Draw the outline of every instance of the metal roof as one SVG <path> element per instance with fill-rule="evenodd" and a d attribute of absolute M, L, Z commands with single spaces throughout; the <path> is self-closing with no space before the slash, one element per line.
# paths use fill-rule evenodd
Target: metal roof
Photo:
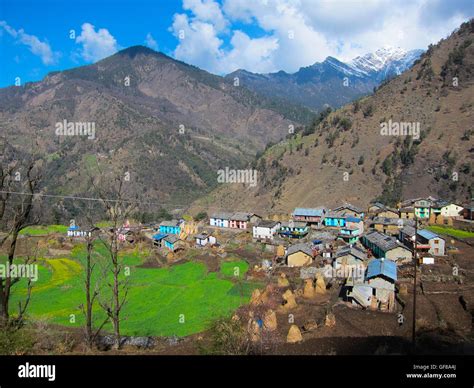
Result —
<path fill-rule="evenodd" d="M 346 219 L 347 222 L 354 222 L 358 223 L 358 222 L 362 221 L 361 218 L 349 216 Z"/>
<path fill-rule="evenodd" d="M 162 234 L 158 233 L 154 235 L 151 237 L 155 240 L 159 241 L 166 237 L 168 235 L 166 234 Z"/>
<path fill-rule="evenodd" d="M 356 246 L 345 246 L 337 250 L 335 254 L 336 258 L 344 256 L 348 254 L 349 254 L 361 260 L 365 260 L 367 259 L 367 255 L 365 251 L 361 249 Z"/>
<path fill-rule="evenodd" d="M 295 208 L 295 209 L 293 213 L 294 216 L 316 216 L 320 217 L 324 215 L 325 209 L 323 208 Z"/>
<path fill-rule="evenodd" d="M 332 211 L 331 211 L 326 214 L 326 218 L 338 218 L 345 219 L 346 217 L 345 215 L 340 212 Z"/>
<path fill-rule="evenodd" d="M 298 243 L 300 244 L 295 244 L 290 246 L 287 251 L 287 256 L 291 254 L 295 253 L 299 251 L 303 252 L 309 255 L 310 256 L 314 255 L 313 254 L 311 247 L 308 244 L 304 243 Z"/>
<path fill-rule="evenodd" d="M 380 233 L 376 231 L 374 231 L 364 236 L 371 243 L 379 247 L 382 251 L 386 252 L 392 249 L 399 247 L 403 247 L 397 240 L 396 238 Z"/>
<path fill-rule="evenodd" d="M 258 227 L 271 228 L 272 228 L 279 224 L 279 222 L 278 221 L 266 220 L 261 220 L 257 225 Z"/>
<path fill-rule="evenodd" d="M 423 229 L 418 231 L 418 235 L 419 235 L 427 239 L 428 240 L 436 238 L 440 238 L 438 235 L 426 229 Z"/>
<path fill-rule="evenodd" d="M 230 218 L 231 220 L 242 221 L 248 221 L 250 217 L 249 213 L 239 212 L 235 212 Z"/>
<path fill-rule="evenodd" d="M 344 209 L 348 209 L 354 212 L 359 213 L 363 213 L 363 210 L 351 204 L 347 203 L 334 209 L 334 211 L 343 211 Z"/>
<path fill-rule="evenodd" d="M 164 221 L 160 223 L 160 226 L 172 227 L 176 227 L 179 226 L 180 222 L 177 220 L 174 219 L 169 221 Z"/>
<path fill-rule="evenodd" d="M 211 214 L 210 218 L 219 219 L 228 220 L 231 218 L 232 214 L 233 213 L 225 212 L 217 212 L 212 214 Z"/>
<path fill-rule="evenodd" d="M 303 228 L 307 226 L 307 222 L 293 221 L 291 222 L 282 222 L 281 225 L 283 227 Z M 293 226 L 290 226 L 291 225 Z"/>
<path fill-rule="evenodd" d="M 373 259 L 368 263 L 367 272 L 367 279 L 381 275 L 385 276 L 395 281 L 397 280 L 397 266 L 395 262 L 390 260 L 384 259 Z"/>
<path fill-rule="evenodd" d="M 163 239 L 166 241 L 173 244 L 181 239 L 178 236 L 174 235 L 168 235 Z"/>

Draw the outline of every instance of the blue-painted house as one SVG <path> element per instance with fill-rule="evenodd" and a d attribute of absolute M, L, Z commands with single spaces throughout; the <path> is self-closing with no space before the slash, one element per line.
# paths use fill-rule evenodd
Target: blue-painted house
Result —
<path fill-rule="evenodd" d="M 357 242 L 360 236 L 360 230 L 357 228 L 351 227 L 345 226 L 347 227 L 342 227 L 339 232 L 338 237 L 345 241 L 345 242 L 349 244 L 353 244 Z"/>
<path fill-rule="evenodd" d="M 180 248 L 182 248 L 182 241 L 175 235 L 168 235 L 163 239 L 164 245 L 164 247 L 173 252 L 174 252 Z"/>
<path fill-rule="evenodd" d="M 166 236 L 167 238 L 167 234 L 164 234 L 158 233 L 152 236 L 154 246 L 162 247 L 163 245 L 163 240 Z"/>
<path fill-rule="evenodd" d="M 345 227 L 346 225 L 346 216 L 345 216 L 340 213 L 332 212 L 328 212 L 330 213 L 327 213 L 324 219 L 324 222 L 325 226 L 330 227 Z"/>
<path fill-rule="evenodd" d="M 292 221 L 288 222 L 282 222 L 281 225 L 279 232 L 280 236 L 285 237 L 296 238 L 300 238 L 304 237 L 308 234 L 309 230 L 309 226 L 304 222 L 299 222 Z"/>
<path fill-rule="evenodd" d="M 181 232 L 181 222 L 177 220 L 172 220 L 170 221 L 164 221 L 160 223 L 159 228 L 159 232 L 162 234 L 166 234 L 179 235 Z"/>

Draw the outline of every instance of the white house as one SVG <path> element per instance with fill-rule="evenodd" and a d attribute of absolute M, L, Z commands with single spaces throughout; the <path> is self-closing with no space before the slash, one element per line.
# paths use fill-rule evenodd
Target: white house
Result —
<path fill-rule="evenodd" d="M 221 212 L 217 213 L 211 214 L 210 219 L 210 225 L 213 226 L 220 227 L 229 228 L 230 224 L 230 220 L 232 215 L 231 213 Z"/>
<path fill-rule="evenodd" d="M 440 214 L 444 217 L 462 217 L 462 213 L 464 209 L 462 206 L 452 203 L 442 207 L 441 208 Z"/>
<path fill-rule="evenodd" d="M 213 236 L 206 233 L 200 233 L 202 234 L 197 234 L 195 237 L 196 245 L 199 246 L 213 245 L 216 244 L 216 238 Z"/>
<path fill-rule="evenodd" d="M 274 236 L 278 231 L 282 223 L 275 221 L 262 221 L 253 227 L 253 238 L 259 240 L 273 240 Z"/>

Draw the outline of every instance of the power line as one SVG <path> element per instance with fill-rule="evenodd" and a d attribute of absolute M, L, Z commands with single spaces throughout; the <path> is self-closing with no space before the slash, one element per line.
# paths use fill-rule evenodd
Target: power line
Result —
<path fill-rule="evenodd" d="M 147 205 L 163 207 L 167 205 L 171 205 L 175 207 L 182 208 L 188 208 L 191 204 L 180 204 L 160 202 L 154 202 L 134 200 L 127 199 L 121 200 L 104 198 L 88 197 L 69 195 L 48 194 L 42 193 L 33 193 L 13 191 L 0 190 L 0 194 L 5 194 L 18 195 L 58 199 L 67 199 L 83 201 L 100 202 L 123 203 L 133 203 L 141 205 Z M 218 211 L 223 211 L 223 208 L 214 206 L 202 205 L 202 206 L 209 210 Z M 285 215 L 288 213 L 282 212 L 274 212 L 270 211 L 271 214 L 278 214 Z M 248 209 L 243 209 L 239 210 L 233 209 L 233 211 L 248 211 Z"/>

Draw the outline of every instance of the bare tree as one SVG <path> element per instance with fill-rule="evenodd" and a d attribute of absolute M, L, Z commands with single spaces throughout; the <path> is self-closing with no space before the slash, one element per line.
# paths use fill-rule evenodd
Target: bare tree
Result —
<path fill-rule="evenodd" d="M 24 171 L 22 177 L 19 169 L 20 167 L 19 162 L 11 158 L 11 147 L 3 141 L 2 146 L 2 158 L 0 168 L 0 212 L 2 228 L 5 229 L 5 234 L 0 240 L 2 246 L 6 245 L 7 257 L 7 265 L 12 266 L 16 257 L 17 241 L 21 231 L 27 227 L 39 223 L 39 218 L 33 216 L 33 208 L 35 199 L 34 195 L 37 191 L 41 176 L 38 170 L 41 164 L 41 160 L 31 157 L 22 163 Z M 19 305 L 19 313 L 15 320 L 10 320 L 10 306 L 11 292 L 13 285 L 20 281 L 19 277 L 12 278 L 8 272 L 5 278 L 0 278 L 0 325 L 4 327 L 12 323 L 21 323 L 28 304 L 31 290 L 31 281 L 28 282 L 28 286 L 27 299 L 24 303 Z M 28 256 L 25 264 L 29 263 L 32 257 Z"/>
<path fill-rule="evenodd" d="M 96 236 L 94 234 L 97 228 L 92 228 L 87 232 L 91 234 L 86 235 L 86 251 L 85 274 L 84 280 L 85 298 L 85 305 L 81 305 L 81 308 L 85 316 L 85 333 L 86 343 L 89 348 L 92 348 L 97 338 L 105 324 L 109 321 L 109 316 L 94 330 L 94 319 L 93 310 L 100 292 L 100 286 L 99 281 L 94 282 L 93 277 L 94 271 L 95 273 L 96 262 L 93 258 L 95 254 L 94 249 L 94 244 L 96 240 Z"/>
<path fill-rule="evenodd" d="M 127 300 L 129 288 L 129 282 L 127 277 L 122 276 L 124 268 L 124 266 L 119 254 L 123 246 L 124 242 L 122 238 L 124 230 L 124 225 L 133 212 L 136 208 L 136 203 L 127 196 L 128 190 L 130 183 L 127 178 L 128 172 L 116 174 L 113 173 L 107 177 L 98 167 L 99 174 L 91 179 L 91 183 L 98 195 L 105 209 L 109 221 L 112 225 L 108 229 L 105 237 L 101 235 L 100 240 L 107 250 L 109 258 L 108 264 L 104 268 L 104 274 L 103 278 L 107 285 L 111 290 L 111 297 L 99 295 L 99 303 L 107 315 L 113 327 L 114 337 L 114 348 L 119 349 L 121 345 L 121 337 L 120 326 L 122 318 L 121 316 L 122 310 Z"/>

